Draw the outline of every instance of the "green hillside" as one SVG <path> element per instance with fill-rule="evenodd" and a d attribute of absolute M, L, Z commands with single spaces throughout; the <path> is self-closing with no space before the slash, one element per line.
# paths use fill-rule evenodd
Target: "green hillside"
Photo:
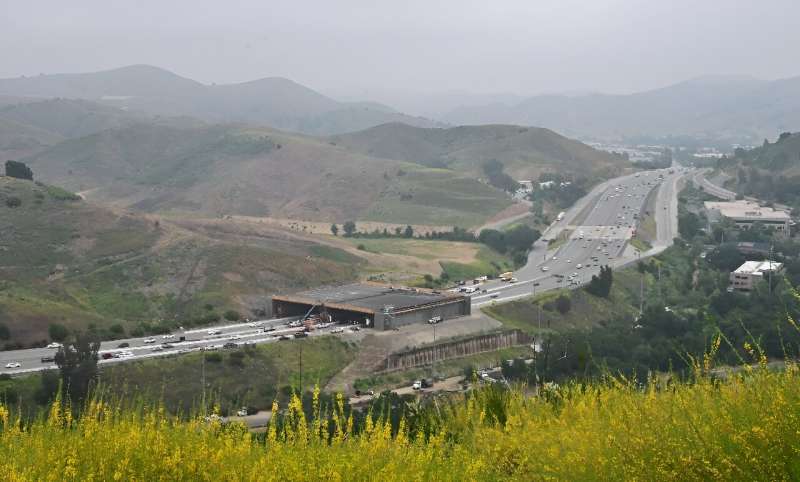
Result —
<path fill-rule="evenodd" d="M 478 225 L 511 203 L 507 195 L 478 181 L 470 174 L 458 169 L 433 170 L 406 161 L 373 157 L 352 151 L 324 140 L 262 128 L 228 125 L 181 128 L 148 123 L 108 130 L 82 138 L 68 140 L 26 161 L 40 178 L 78 192 L 86 192 L 89 198 L 143 211 L 224 215 L 271 216 L 337 222 L 374 219 L 389 222 L 471 226 Z"/>
<path fill-rule="evenodd" d="M 738 193 L 748 196 L 752 196 L 768 201 L 772 201 L 790 205 L 796 207 L 800 207 L 800 133 L 787 133 L 781 134 L 775 142 L 764 141 L 762 146 L 748 150 L 739 148 L 735 150 L 734 156 L 721 159 L 718 163 L 718 167 L 733 177 L 729 187 Z"/>
<path fill-rule="evenodd" d="M 482 176 L 481 166 L 490 159 L 496 159 L 504 165 L 507 171 L 519 179 L 536 179 L 541 172 L 548 171 L 592 173 L 602 178 L 619 172 L 627 163 L 620 157 L 594 149 L 582 143 L 564 137 L 548 129 L 505 125 L 465 126 L 444 129 L 438 128 L 428 129 L 395 123 L 378 126 L 364 131 L 334 136 L 331 141 L 370 156 L 409 161 L 435 167 L 444 167 Z"/>
<path fill-rule="evenodd" d="M 211 322 L 229 309 L 238 310 L 244 317 L 268 306 L 268 297 L 277 291 L 301 289 L 316 285 L 354 279 L 360 259 L 332 248 L 328 257 L 319 257 L 316 244 L 275 234 L 265 238 L 253 238 L 245 242 L 235 236 L 229 240 L 181 228 L 164 220 L 105 209 L 81 200 L 72 193 L 48 185 L 0 177 L 0 322 L 8 328 L 10 337 L 0 342 L 9 347 L 34 344 L 47 339 L 49 324 L 58 323 L 74 329 L 85 329 L 93 324 L 105 337 L 157 331 L 176 325 Z"/>

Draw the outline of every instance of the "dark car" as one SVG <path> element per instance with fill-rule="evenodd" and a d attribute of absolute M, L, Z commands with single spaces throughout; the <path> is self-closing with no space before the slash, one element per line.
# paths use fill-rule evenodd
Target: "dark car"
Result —
<path fill-rule="evenodd" d="M 101 358 L 104 359 L 104 360 L 113 358 L 113 354 L 109 352 L 106 352 L 101 354 Z"/>
<path fill-rule="evenodd" d="M 117 348 L 128 348 L 130 346 L 129 343 L 125 342 L 118 344 Z"/>
<path fill-rule="evenodd" d="M 55 357 L 53 356 L 45 356 L 41 358 L 41 362 L 44 363 L 50 363 L 55 362 Z"/>
<path fill-rule="evenodd" d="M 279 340 L 283 341 L 292 339 L 292 337 L 287 335 L 281 335 L 279 338 Z"/>
<path fill-rule="evenodd" d="M 238 347 L 238 344 L 237 344 L 233 342 L 228 342 L 223 345 L 223 349 L 233 349 Z"/>
<path fill-rule="evenodd" d="M 263 332 L 271 332 L 276 330 L 277 329 L 273 326 L 268 326 L 263 328 Z"/>
<path fill-rule="evenodd" d="M 298 332 L 294 334 L 295 339 L 296 338 L 303 338 L 308 337 L 308 334 L 305 332 Z"/>

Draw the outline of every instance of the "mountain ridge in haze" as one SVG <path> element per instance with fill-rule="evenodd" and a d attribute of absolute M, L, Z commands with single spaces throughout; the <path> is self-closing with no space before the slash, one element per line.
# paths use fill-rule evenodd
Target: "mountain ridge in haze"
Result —
<path fill-rule="evenodd" d="M 731 140 L 742 143 L 758 141 L 765 137 L 773 137 L 779 132 L 796 129 L 800 122 L 800 77 L 766 81 L 746 76 L 704 76 L 659 88 L 631 94 L 594 94 L 578 96 L 556 95 L 539 95 L 511 104 L 497 103 L 476 107 L 457 108 L 441 116 L 442 120 L 454 124 L 470 124 L 504 123 L 522 125 L 545 125 L 570 137 L 606 139 L 621 139 L 639 136 L 657 137 L 675 135 L 687 135 Z"/>
<path fill-rule="evenodd" d="M 190 116 L 212 122 L 249 122 L 309 134 L 325 135 L 360 130 L 387 122 L 397 121 L 425 127 L 439 126 L 443 124 L 425 118 L 409 116 L 373 102 L 339 102 L 303 85 L 282 77 L 268 77 L 242 83 L 206 85 L 178 75 L 162 68 L 146 65 L 134 65 L 110 70 L 88 73 L 43 75 L 0 80 L 0 95 L 25 97 L 86 99 L 144 113 L 171 116 Z"/>

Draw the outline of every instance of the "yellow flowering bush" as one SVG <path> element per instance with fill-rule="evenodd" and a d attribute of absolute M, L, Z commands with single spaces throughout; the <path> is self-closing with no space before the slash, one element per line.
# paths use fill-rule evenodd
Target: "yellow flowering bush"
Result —
<path fill-rule="evenodd" d="M 11 407 L 0 406 L 0 481 L 92 480 L 214 480 L 378 480 L 385 481 L 436 480 L 800 480 L 800 373 L 793 363 L 780 372 L 760 367 L 718 380 L 702 375 L 692 382 L 652 381 L 646 388 L 620 380 L 585 385 L 570 384 L 545 397 L 526 397 L 521 390 L 482 389 L 433 408 L 426 433 L 402 421 L 397 431 L 382 417 L 368 416 L 361 430 L 356 432 L 339 396 L 330 416 L 324 416 L 319 404 L 319 391 L 314 392 L 310 420 L 297 397 L 282 409 L 282 424 L 273 424 L 262 438 L 256 438 L 242 426 L 199 417 L 186 421 L 167 415 L 159 407 L 132 409 L 93 399 L 76 420 L 58 399 L 47 415 L 33 421 L 22 421 Z"/>

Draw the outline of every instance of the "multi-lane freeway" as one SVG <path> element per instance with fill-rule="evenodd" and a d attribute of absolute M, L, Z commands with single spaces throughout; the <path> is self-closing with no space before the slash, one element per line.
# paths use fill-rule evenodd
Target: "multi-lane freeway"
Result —
<path fill-rule="evenodd" d="M 489 303 L 511 300 L 542 291 L 558 288 L 573 288 L 587 283 L 602 265 L 619 267 L 646 256 L 656 254 L 670 245 L 677 232 L 677 182 L 687 172 L 679 170 L 672 174 L 665 170 L 644 172 L 613 179 L 600 184 L 568 210 L 562 220 L 554 223 L 533 246 L 526 265 L 515 273 L 516 283 L 491 281 L 481 286 L 481 291 L 472 297 L 473 306 L 479 307 Z M 287 325 L 296 319 L 283 318 L 194 329 L 163 335 L 102 342 L 100 349 L 101 363 L 115 363 L 129 360 L 174 355 L 193 351 L 222 349 L 226 343 L 235 345 L 280 342 L 303 328 Z M 57 351 L 53 347 L 0 352 L 0 373 L 21 374 L 53 368 L 52 358 Z M 642 218 L 649 192 L 657 188 L 654 211 L 657 227 L 657 236 L 652 249 L 645 253 L 639 253 L 629 243 L 637 224 L 637 217 Z M 312 336 L 330 333 L 335 327 L 328 327 L 308 333 Z M 548 241 L 562 239 L 556 247 L 550 249 Z"/>
<path fill-rule="evenodd" d="M 252 344 L 279 342 L 293 338 L 296 334 L 304 331 L 304 326 L 291 326 L 299 318 L 295 317 L 239 323 L 181 331 L 169 334 L 102 342 L 99 351 L 101 364 L 122 362 L 127 360 L 149 358 L 181 354 L 195 351 L 224 349 L 226 344 L 241 346 Z M 0 373 L 21 374 L 55 368 L 55 364 L 52 360 L 58 348 L 35 348 L 0 352 Z M 309 332 L 306 336 L 317 336 L 344 329 L 323 325 L 322 328 Z M 21 365 L 18 367 L 6 367 L 8 363 Z"/>
<path fill-rule="evenodd" d="M 481 292 L 472 297 L 473 306 L 479 307 L 491 303 L 506 301 L 557 288 L 575 288 L 588 282 L 605 265 L 618 268 L 644 257 L 656 254 L 670 246 L 677 233 L 677 182 L 689 172 L 680 168 L 671 170 L 648 171 L 613 179 L 598 186 L 568 211 L 562 220 L 552 224 L 530 252 L 527 264 L 514 273 L 515 282 L 490 281 L 481 287 Z M 651 249 L 644 253 L 639 252 L 630 243 L 640 220 L 645 214 L 648 195 L 656 189 L 652 215 L 656 223 L 656 236 Z M 564 239 L 555 243 L 550 248 L 550 241 Z"/>

